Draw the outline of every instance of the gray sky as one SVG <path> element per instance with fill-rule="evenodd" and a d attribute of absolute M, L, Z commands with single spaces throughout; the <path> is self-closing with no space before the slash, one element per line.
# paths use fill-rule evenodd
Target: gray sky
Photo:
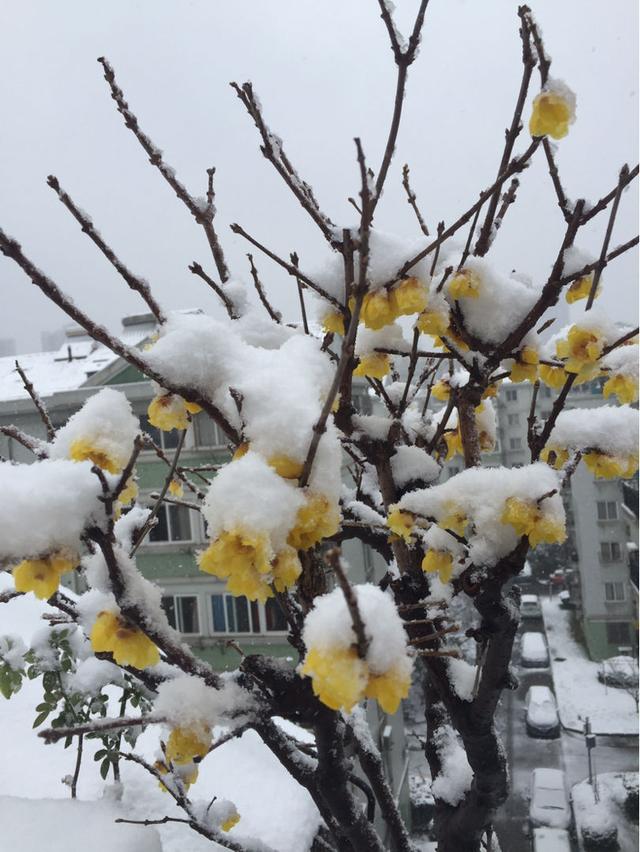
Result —
<path fill-rule="evenodd" d="M 96 58 L 106 54 L 140 122 L 193 193 L 204 194 L 207 166 L 217 166 L 217 226 L 234 273 L 247 278 L 246 243 L 227 229 L 235 220 L 280 254 L 298 250 L 304 267 L 314 268 L 326 249 L 321 235 L 258 150 L 257 132 L 227 82 L 252 80 L 270 125 L 284 140 L 289 157 L 313 186 L 323 209 L 339 224 L 353 224 L 353 211 L 345 199 L 359 190 L 352 137 L 361 136 L 371 166 L 378 168 L 393 102 L 395 66 L 375 0 L 181 0 L 56 0 L 3 0 L 3 26 L 0 32 L 0 94 L 4 120 L 0 137 L 0 224 L 55 281 L 96 319 L 117 330 L 120 317 L 145 307 L 103 259 L 44 182 L 53 172 L 131 269 L 148 278 L 165 309 L 196 306 L 217 311 L 215 297 L 186 268 L 195 259 L 214 272 L 203 234 L 145 157 L 113 105 Z M 408 162 L 427 223 L 454 220 L 494 178 L 521 77 L 517 3 L 510 0 L 430 0 L 420 55 L 411 69 L 403 123 L 385 194 L 375 217 L 379 228 L 412 237 L 419 234 L 400 185 L 401 163 Z M 595 200 L 614 186 L 621 163 L 636 164 L 638 143 L 637 0 L 530 0 L 554 62 L 551 75 L 564 79 L 578 95 L 577 121 L 559 145 L 558 160 L 568 196 Z M 491 255 L 495 262 L 544 281 L 557 252 L 563 225 L 542 157 L 523 175 L 518 204 L 510 212 Z M 15 337 L 20 351 L 39 350 L 39 333 L 67 321 L 10 262 L 0 257 L 0 337 Z M 637 314 L 638 282 L 636 252 L 618 261 L 605 272 L 603 303 L 614 318 L 630 320 Z M 292 318 L 296 312 L 295 283 L 266 259 L 255 258 L 275 304 Z M 637 234 L 637 184 L 625 194 L 612 242 L 613 246 Z M 598 253 L 607 216 L 598 218 L 578 245 Z M 397 22 L 406 33 L 418 2 L 398 0 Z M 523 132 L 519 150 L 529 142 Z"/>

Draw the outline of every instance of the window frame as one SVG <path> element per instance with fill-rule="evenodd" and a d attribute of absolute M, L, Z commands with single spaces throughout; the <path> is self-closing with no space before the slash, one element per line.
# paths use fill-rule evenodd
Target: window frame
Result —
<path fill-rule="evenodd" d="M 629 645 L 631 632 L 629 628 L 629 622 L 625 621 L 614 621 L 610 622 L 608 620 L 605 624 L 607 643 L 614 646 Z M 610 635 L 610 628 L 626 628 L 625 636 L 620 638 L 620 636 L 613 638 Z"/>
<path fill-rule="evenodd" d="M 611 564 L 619 562 L 622 560 L 622 549 L 619 541 L 600 541 L 600 561 L 605 564 Z"/>
<path fill-rule="evenodd" d="M 166 593 L 162 594 L 162 599 L 171 598 L 174 600 L 174 611 L 176 615 L 176 626 L 173 628 L 183 636 L 191 637 L 204 635 L 202 628 L 203 626 L 200 599 L 198 594 L 184 592 L 172 592 L 165 589 Z M 179 623 L 181 619 L 181 612 L 176 605 L 176 599 L 193 598 L 196 602 L 197 625 L 198 630 L 194 632 L 185 632 L 180 628 Z M 169 620 L 168 613 L 167 620 Z"/>
<path fill-rule="evenodd" d="M 234 618 L 235 616 L 235 603 L 239 600 L 239 596 L 235 596 L 221 589 L 220 591 L 210 592 L 207 593 L 211 630 L 211 635 L 215 637 L 226 636 L 258 637 L 266 633 L 264 626 L 262 612 L 262 608 L 259 602 L 253 602 L 242 596 L 246 602 L 250 626 L 253 625 L 252 603 L 256 603 L 257 630 L 242 631 L 225 629 L 225 631 L 216 630 L 213 609 L 213 597 L 221 597 L 223 601 L 223 609 L 226 629 L 228 625 L 228 600 L 234 601 Z"/>
<path fill-rule="evenodd" d="M 523 449 L 522 444 L 522 438 L 518 436 L 516 437 L 509 437 L 509 445 L 510 451 L 520 451 Z"/>
<path fill-rule="evenodd" d="M 604 597 L 605 603 L 621 603 L 627 600 L 624 581 L 612 581 L 604 583 Z M 607 593 L 608 587 L 612 591 L 614 595 L 613 597 L 609 597 Z M 615 593 L 620 590 L 622 594 L 622 597 L 617 597 Z"/>
<path fill-rule="evenodd" d="M 619 521 L 617 500 L 598 500 L 596 503 L 597 518 L 598 522 Z M 603 509 L 603 518 L 600 514 L 601 506 Z M 610 513 L 613 508 L 613 514 Z"/>
<path fill-rule="evenodd" d="M 191 510 L 184 506 L 178 504 L 164 503 L 158 508 L 158 513 L 164 510 L 166 519 L 166 527 L 168 534 L 168 539 L 152 540 L 151 535 L 156 526 L 150 530 L 144 545 L 160 546 L 175 545 L 186 545 L 198 543 L 199 539 L 195 536 L 194 525 L 191 516 Z M 186 539 L 174 539 L 171 537 L 172 533 L 170 517 L 170 510 L 173 506 L 177 511 L 184 510 L 185 516 L 188 520 L 190 537 Z"/>

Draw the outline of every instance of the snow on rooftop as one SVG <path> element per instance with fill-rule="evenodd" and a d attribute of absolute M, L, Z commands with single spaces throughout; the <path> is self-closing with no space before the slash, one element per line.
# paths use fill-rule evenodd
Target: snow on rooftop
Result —
<path fill-rule="evenodd" d="M 56 393 L 73 390 L 82 386 L 90 376 L 104 369 L 117 360 L 118 356 L 102 345 L 86 337 L 69 337 L 57 350 L 0 357 L 0 401 L 11 401 L 29 398 L 15 367 L 16 359 L 41 397 L 48 397 Z M 151 326 L 143 324 L 125 327 L 119 334 L 119 338 L 129 346 L 135 346 L 149 336 Z"/>

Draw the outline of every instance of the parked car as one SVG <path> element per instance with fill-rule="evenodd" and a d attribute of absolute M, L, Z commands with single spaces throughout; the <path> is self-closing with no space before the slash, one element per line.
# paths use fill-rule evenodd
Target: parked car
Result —
<path fill-rule="evenodd" d="M 632 656 L 619 655 L 603 661 L 597 675 L 599 681 L 609 686 L 625 689 L 637 689 L 639 681 L 638 662 Z"/>
<path fill-rule="evenodd" d="M 531 779 L 530 822 L 532 828 L 545 827 L 569 830 L 571 823 L 571 811 L 565 787 L 565 777 L 563 771 L 549 768 L 537 768 L 533 770 Z"/>
<path fill-rule="evenodd" d="M 536 668 L 547 667 L 549 664 L 549 655 L 545 639 L 544 634 L 537 632 L 525 632 L 522 637 L 521 648 L 521 662 L 522 666 L 530 668 Z"/>
<path fill-rule="evenodd" d="M 537 595 L 529 594 L 523 594 L 521 600 L 520 612 L 523 619 L 530 618 L 540 618 L 542 615 L 539 599 Z"/>
<path fill-rule="evenodd" d="M 565 581 L 565 572 L 561 569 L 557 569 L 549 576 L 549 581 L 552 585 L 556 586 L 560 586 L 564 585 Z"/>
<path fill-rule="evenodd" d="M 525 703 L 526 729 L 529 736 L 540 738 L 557 738 L 560 734 L 560 722 L 555 698 L 549 687 L 542 685 L 535 685 L 530 687 L 526 695 Z"/>
<path fill-rule="evenodd" d="M 554 828 L 543 827 L 534 829 L 532 839 L 532 848 L 533 852 L 571 852 L 572 848 L 569 834 L 566 830 Z"/>

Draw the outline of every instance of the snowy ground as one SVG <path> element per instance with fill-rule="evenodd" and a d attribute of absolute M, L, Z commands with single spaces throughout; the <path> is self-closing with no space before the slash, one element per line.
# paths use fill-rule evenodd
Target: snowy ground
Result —
<path fill-rule="evenodd" d="M 278 852 L 306 852 L 319 822 L 318 812 L 308 794 L 291 779 L 254 732 L 247 732 L 240 739 L 231 741 L 212 753 L 202 764 L 198 781 L 191 789 L 194 798 L 208 801 L 214 796 L 233 800 L 241 815 L 240 823 L 229 833 L 229 837 L 258 837 Z M 60 744 L 46 746 L 32 728 L 35 706 L 42 697 L 40 682 L 24 679 L 22 690 L 8 701 L 0 695 L 0 751 L 3 768 L 0 772 L 0 795 L 32 799 L 69 799 L 69 790 L 60 780 L 73 771 L 75 748 L 64 750 Z M 122 809 L 130 817 L 140 819 L 183 815 L 140 766 L 122 764 L 123 790 Z M 28 643 L 46 607 L 30 595 L 0 605 L 0 634 L 11 633 L 20 635 Z M 164 852 L 209 852 L 220 847 L 197 835 L 185 825 L 169 824 L 158 827 Z M 101 781 L 91 753 L 102 744 L 93 745 L 88 740 L 78 786 L 78 799 L 92 801 L 102 799 L 106 784 Z M 158 732 L 149 728 L 138 741 L 135 751 L 151 759 L 158 745 Z M 0 832 L 0 852 L 17 852 L 21 845 L 4 845 L 6 837 Z M 0 588 L 12 584 L 9 579 L 0 575 Z M 308 737 L 304 731 L 296 729 L 298 738 Z M 77 852 L 72 846 L 64 852 Z"/>
<path fill-rule="evenodd" d="M 590 718 L 593 734 L 638 734 L 638 719 L 634 697 L 623 690 L 605 686 L 598 681 L 597 676 L 600 665 L 590 660 L 581 646 L 574 641 L 570 629 L 571 612 L 560 609 L 558 599 L 542 600 L 542 608 L 551 659 L 554 686 L 562 723 L 565 728 L 583 731 L 585 715 Z"/>
<path fill-rule="evenodd" d="M 599 801 L 595 803 L 593 788 L 585 781 L 572 787 L 572 798 L 578 836 L 581 837 L 581 829 L 587 825 L 593 828 L 598 826 L 613 825 L 617 827 L 619 848 L 620 852 L 635 852 L 638 848 L 638 827 L 630 822 L 623 808 L 627 792 L 624 786 L 625 777 L 637 779 L 637 773 L 605 773 L 598 776 Z"/>

